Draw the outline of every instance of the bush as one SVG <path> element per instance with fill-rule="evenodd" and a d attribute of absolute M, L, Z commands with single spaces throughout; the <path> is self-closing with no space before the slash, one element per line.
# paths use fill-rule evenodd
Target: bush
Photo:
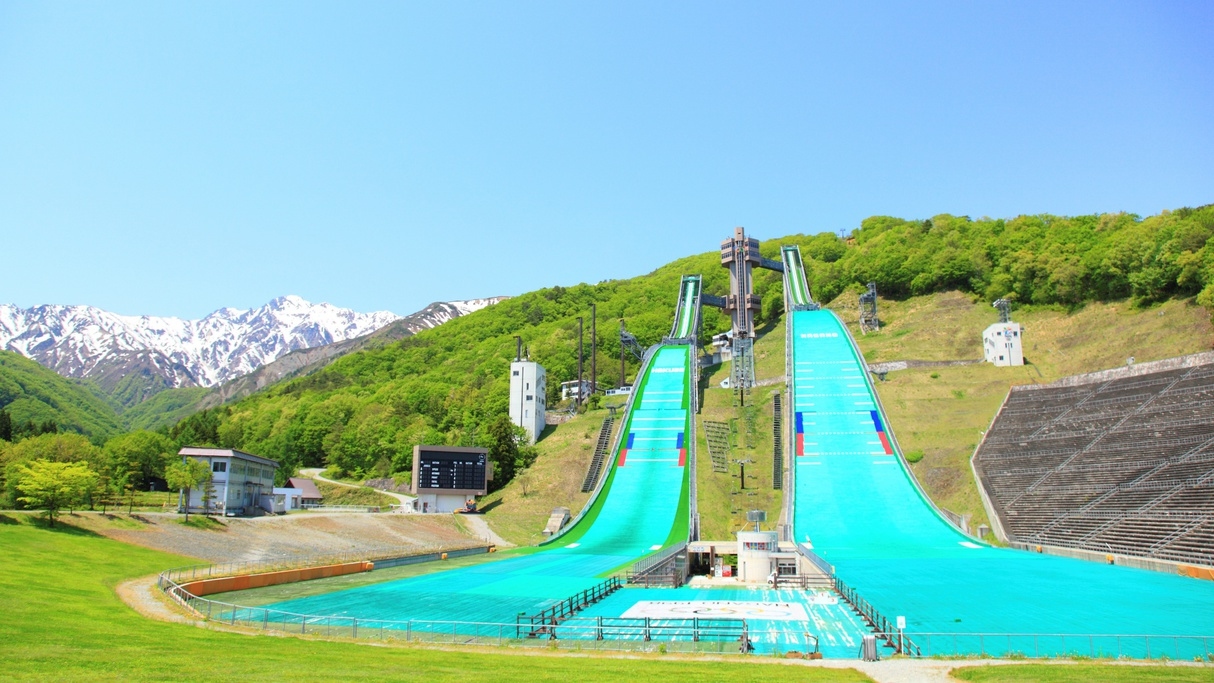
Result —
<path fill-rule="evenodd" d="M 925 453 L 921 450 L 915 450 L 905 454 L 905 459 L 910 463 L 918 463 L 925 457 Z"/>

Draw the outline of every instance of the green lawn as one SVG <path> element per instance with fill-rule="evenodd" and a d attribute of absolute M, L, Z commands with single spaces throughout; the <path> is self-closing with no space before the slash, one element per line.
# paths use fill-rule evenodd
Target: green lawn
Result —
<path fill-rule="evenodd" d="M 856 672 L 784 666 L 754 666 L 763 660 L 730 663 L 657 656 L 629 659 L 577 656 L 535 656 L 527 653 L 461 649 L 447 651 L 417 647 L 385 647 L 297 638 L 239 634 L 148 620 L 121 603 L 112 589 L 123 580 L 196 561 L 120 543 L 66 526 L 54 531 L 34 526 L 25 519 L 0 516 L 0 544 L 7 564 L 0 586 L 0 677 L 5 680 L 134 680 L 230 680 L 389 681 L 404 677 L 437 680 L 506 680 L 575 681 L 579 680 L 780 681 L 868 681 Z"/>

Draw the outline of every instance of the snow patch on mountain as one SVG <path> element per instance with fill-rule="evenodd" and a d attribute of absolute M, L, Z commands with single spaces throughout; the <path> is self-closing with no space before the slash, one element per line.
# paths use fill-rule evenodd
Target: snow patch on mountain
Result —
<path fill-rule="evenodd" d="M 0 303 L 0 348 L 15 351 L 69 377 L 115 376 L 136 359 L 145 367 L 155 366 L 172 386 L 215 386 L 246 374 L 294 350 L 321 346 L 366 335 L 402 318 L 388 310 L 363 314 L 326 303 L 314 304 L 294 295 L 279 297 L 255 309 L 222 308 L 200 320 L 147 316 L 124 316 L 89 306 L 46 305 L 24 308 Z M 420 316 L 409 316 L 411 332 L 426 329 L 502 300 L 498 298 L 434 303 Z"/>

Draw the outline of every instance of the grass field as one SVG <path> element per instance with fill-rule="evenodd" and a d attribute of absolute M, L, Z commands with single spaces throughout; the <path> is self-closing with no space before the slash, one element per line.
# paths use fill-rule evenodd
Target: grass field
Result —
<path fill-rule="evenodd" d="M 389 647 L 221 631 L 186 624 L 158 622 L 141 616 L 117 599 L 113 588 L 120 582 L 195 560 L 119 543 L 64 524 L 55 531 L 34 525 L 28 516 L 0 516 L 0 547 L 5 550 L 6 571 L 0 594 L 0 679 L 18 681 L 191 681 L 228 680 L 391 681 L 404 677 L 440 681 L 636 681 L 640 680 L 697 681 L 868 681 L 855 670 L 786 666 L 762 658 L 716 661 L 665 654 L 619 658 L 486 648 L 433 649 L 416 646 Z M 1065 663 L 963 668 L 960 679 L 976 681 L 1214 681 L 1214 668 L 1136 667 Z"/>
<path fill-rule="evenodd" d="M 0 546 L 5 552 L 5 577 L 0 586 L 0 679 L 19 681 L 165 681 L 265 680 L 352 681 L 428 680 L 559 681 L 595 680 L 628 681 L 659 679 L 685 681 L 868 681 L 855 671 L 823 670 L 779 665 L 755 666 L 756 659 L 743 663 L 721 663 L 660 656 L 625 659 L 579 656 L 543 656 L 493 649 L 447 651 L 417 647 L 383 647 L 308 639 L 241 634 L 148 620 L 118 600 L 113 589 L 121 581 L 194 561 L 123 544 L 66 526 L 57 532 L 35 527 L 14 517 L 0 517 Z"/>

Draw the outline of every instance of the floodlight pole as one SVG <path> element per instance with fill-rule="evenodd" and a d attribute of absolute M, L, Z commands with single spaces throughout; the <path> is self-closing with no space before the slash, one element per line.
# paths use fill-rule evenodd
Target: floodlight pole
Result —
<path fill-rule="evenodd" d="M 579 331 L 578 358 L 578 373 L 577 396 L 575 400 L 576 405 L 582 404 L 583 362 L 583 317 L 578 317 Z"/>
<path fill-rule="evenodd" d="M 596 316 L 596 304 L 592 303 L 591 306 L 591 377 L 590 382 L 591 384 L 590 391 L 593 396 L 597 389 L 597 369 L 596 365 L 597 351 Z"/>

